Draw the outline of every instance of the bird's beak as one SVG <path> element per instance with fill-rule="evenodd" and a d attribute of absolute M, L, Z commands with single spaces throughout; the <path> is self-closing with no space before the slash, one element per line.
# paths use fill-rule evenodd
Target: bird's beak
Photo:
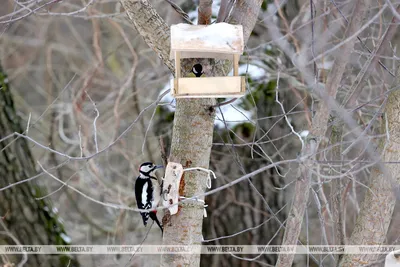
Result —
<path fill-rule="evenodd" d="M 158 169 L 163 168 L 165 167 L 162 165 L 157 165 L 157 167 L 156 165 L 154 169 Z"/>

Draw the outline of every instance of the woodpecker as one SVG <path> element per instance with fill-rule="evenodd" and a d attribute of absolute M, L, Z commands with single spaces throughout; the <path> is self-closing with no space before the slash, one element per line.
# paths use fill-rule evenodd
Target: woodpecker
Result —
<path fill-rule="evenodd" d="M 160 189 L 157 183 L 157 189 L 153 184 L 151 180 L 152 179 L 156 180 L 156 184 L 158 181 L 156 177 L 152 176 L 152 174 L 156 169 L 163 168 L 163 166 L 157 166 L 150 162 L 145 162 L 140 165 L 139 172 L 140 173 L 136 180 L 135 185 L 135 192 L 137 205 L 139 209 L 143 209 L 150 210 L 156 208 L 160 199 Z M 150 212 L 140 212 L 144 224 L 146 227 L 149 217 L 154 221 L 155 221 L 160 228 L 163 234 L 163 228 L 158 219 L 155 210 Z"/>
<path fill-rule="evenodd" d="M 204 74 L 203 69 L 201 64 L 196 64 L 192 67 L 192 71 L 191 72 L 197 77 L 199 77 L 203 75 Z"/>

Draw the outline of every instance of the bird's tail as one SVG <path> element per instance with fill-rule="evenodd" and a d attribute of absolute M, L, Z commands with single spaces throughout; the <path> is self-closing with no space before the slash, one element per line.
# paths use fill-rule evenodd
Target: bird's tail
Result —
<path fill-rule="evenodd" d="M 140 214 L 141 214 L 144 226 L 148 225 L 147 224 L 148 218 L 149 218 L 149 214 L 148 213 L 140 212 Z"/>
<path fill-rule="evenodd" d="M 157 217 L 156 213 L 154 212 L 150 212 L 149 215 L 150 213 L 150 218 L 157 223 L 157 224 L 161 230 L 161 231 L 163 235 L 163 228 Z"/>

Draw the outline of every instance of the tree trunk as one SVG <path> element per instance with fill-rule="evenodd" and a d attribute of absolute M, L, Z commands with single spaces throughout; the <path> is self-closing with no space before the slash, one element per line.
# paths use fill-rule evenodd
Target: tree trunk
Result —
<path fill-rule="evenodd" d="M 25 139 L 21 138 L 9 141 L 9 139 L 0 143 L 0 245 L 63 245 L 67 244 L 63 239 L 66 235 L 63 226 L 59 221 L 58 216 L 47 200 L 36 200 L 35 198 L 43 196 L 46 192 L 33 182 L 27 182 L 4 189 L 6 186 L 28 178 L 33 177 L 36 173 L 34 159 L 32 155 Z M 20 119 L 16 112 L 12 98 L 6 75 L 0 65 L 0 139 L 14 132 L 23 133 L 20 123 Z M 57 256 L 34 254 L 28 254 L 27 261 L 24 266 L 66 266 L 70 263 L 70 258 L 66 256 Z M 3 260 L 16 265 L 24 259 L 19 255 L 5 255 L 8 257 L 2 257 Z M 77 262 L 71 262 L 69 266 L 77 266 Z M 7 262 L 2 262 L 5 266 Z"/>

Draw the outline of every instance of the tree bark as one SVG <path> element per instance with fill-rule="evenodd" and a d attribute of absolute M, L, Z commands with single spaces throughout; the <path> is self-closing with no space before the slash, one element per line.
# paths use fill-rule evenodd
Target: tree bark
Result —
<path fill-rule="evenodd" d="M 173 131 L 171 152 L 169 160 L 179 162 L 185 166 L 209 168 L 215 113 L 212 107 L 216 103 L 215 99 L 177 99 Z M 132 0 L 121 0 L 122 4 L 127 11 L 129 18 L 150 47 L 163 59 L 165 64 L 173 71 L 173 64 L 169 59 L 170 44 L 168 27 L 150 5 L 147 0 L 138 1 Z M 181 203 L 179 213 L 164 221 L 164 230 L 163 245 L 201 245 L 202 237 L 203 206 L 201 202 L 192 201 Z M 233 24 L 243 24 L 245 43 L 254 27 L 262 1 L 258 0 L 243 1 L 245 0 L 235 1 L 235 5 L 226 22 Z M 231 67 L 229 62 L 217 63 L 213 60 L 193 60 L 189 59 L 183 61 L 181 65 L 183 76 L 190 71 L 195 61 L 203 65 L 206 76 L 221 76 L 226 75 Z M 201 172 L 185 173 L 183 180 L 183 196 L 188 197 L 205 193 L 207 175 Z M 162 255 L 161 266 L 200 266 L 200 254 L 176 254 L 174 255 Z"/>
<path fill-rule="evenodd" d="M 36 174 L 34 159 L 30 151 L 27 141 L 22 138 L 0 142 L 0 245 L 17 245 L 16 240 L 22 245 L 65 245 L 68 243 L 62 238 L 67 237 L 63 226 L 59 221 L 58 215 L 53 209 L 50 202 L 46 200 L 36 200 L 35 198 L 45 195 L 46 191 L 33 182 L 27 182 L 2 190 L 2 188 L 22 180 L 32 177 Z M 15 132 L 22 133 L 23 131 L 20 123 L 20 119 L 16 112 L 6 75 L 0 65 L 0 137 L 4 137 Z M 64 256 L 45 255 L 37 254 L 28 254 L 27 261 L 24 266 L 67 266 L 70 261 L 70 257 Z M 14 255 L 7 255 L 8 261 L 16 265 L 23 259 L 20 256 Z M 69 266 L 77 266 L 76 262 L 72 261 Z"/>

